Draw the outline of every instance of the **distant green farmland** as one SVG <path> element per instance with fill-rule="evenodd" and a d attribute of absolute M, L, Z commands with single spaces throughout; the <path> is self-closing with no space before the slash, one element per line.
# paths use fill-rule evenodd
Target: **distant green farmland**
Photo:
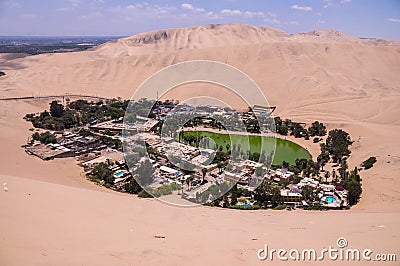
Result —
<path fill-rule="evenodd" d="M 274 143 L 274 139 L 270 137 L 237 135 L 231 134 L 232 135 L 201 131 L 185 131 L 184 134 L 186 136 L 201 136 L 210 138 L 219 146 L 217 147 L 223 146 L 223 151 L 227 152 L 227 143 L 231 146 L 236 145 L 236 147 L 240 146 L 242 151 L 246 152 L 250 149 L 251 153 L 257 152 L 261 154 L 264 150 L 265 156 L 269 155 L 273 148 Z M 284 161 L 294 165 L 296 159 L 300 159 L 303 158 L 307 159 L 311 159 L 311 156 L 308 151 L 299 145 L 293 142 L 284 139 L 276 138 L 276 146 L 274 159 L 272 164 L 276 165 L 280 165 Z"/>

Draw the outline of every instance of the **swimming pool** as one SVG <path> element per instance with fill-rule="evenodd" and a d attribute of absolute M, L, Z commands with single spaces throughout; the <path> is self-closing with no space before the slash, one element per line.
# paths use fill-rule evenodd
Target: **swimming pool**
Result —
<path fill-rule="evenodd" d="M 249 202 L 245 203 L 241 202 L 238 202 L 237 205 L 243 207 L 250 207 L 253 205 Z"/>
<path fill-rule="evenodd" d="M 336 198 L 329 196 L 327 198 L 326 196 L 326 201 L 329 203 L 336 202 Z"/>
<path fill-rule="evenodd" d="M 118 171 L 114 173 L 114 177 L 119 178 L 117 177 L 121 177 L 124 173 L 125 172 L 121 170 L 119 171 Z"/>

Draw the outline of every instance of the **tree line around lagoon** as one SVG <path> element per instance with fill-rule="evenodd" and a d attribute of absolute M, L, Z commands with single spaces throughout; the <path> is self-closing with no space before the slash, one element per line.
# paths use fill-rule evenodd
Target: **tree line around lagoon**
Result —
<path fill-rule="evenodd" d="M 310 125 L 308 129 L 303 126 L 303 123 L 295 122 L 289 119 L 282 120 L 280 117 L 274 117 L 276 132 L 277 133 L 285 136 L 290 134 L 291 135 L 297 138 L 303 138 L 308 139 L 311 137 L 321 137 L 326 135 L 327 133 L 326 127 L 321 123 L 317 121 L 315 121 Z"/>

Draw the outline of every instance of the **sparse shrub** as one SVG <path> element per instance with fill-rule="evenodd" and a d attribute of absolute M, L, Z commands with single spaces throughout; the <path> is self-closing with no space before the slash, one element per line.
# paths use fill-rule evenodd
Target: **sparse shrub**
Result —
<path fill-rule="evenodd" d="M 145 198 L 153 198 L 153 196 L 148 193 L 144 190 L 143 190 L 138 193 L 138 197 Z"/>
<path fill-rule="evenodd" d="M 162 195 L 167 195 L 172 194 L 173 189 L 172 189 L 171 185 L 167 184 L 165 184 L 163 185 L 157 189 L 160 193 Z"/>
<path fill-rule="evenodd" d="M 317 143 L 321 141 L 322 139 L 318 137 L 314 137 L 313 142 L 313 143 Z"/>
<path fill-rule="evenodd" d="M 274 206 L 273 210 L 282 210 L 286 208 L 286 205 L 279 205 L 275 207 Z"/>
<path fill-rule="evenodd" d="M 362 165 L 364 168 L 365 169 L 369 169 L 373 167 L 374 163 L 376 163 L 377 160 L 376 157 L 370 157 L 362 163 Z"/>

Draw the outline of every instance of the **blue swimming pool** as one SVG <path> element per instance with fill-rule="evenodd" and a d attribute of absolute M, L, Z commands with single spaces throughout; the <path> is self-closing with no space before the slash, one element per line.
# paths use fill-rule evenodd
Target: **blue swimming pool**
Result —
<path fill-rule="evenodd" d="M 249 202 L 247 203 L 239 202 L 238 201 L 237 205 L 243 207 L 250 207 L 253 205 Z"/>
<path fill-rule="evenodd" d="M 329 196 L 327 198 L 326 196 L 326 201 L 329 203 L 336 202 L 336 198 Z"/>
<path fill-rule="evenodd" d="M 123 174 L 124 176 L 124 171 L 119 171 L 115 173 L 114 176 L 114 177 L 118 178 L 122 176 Z"/>

